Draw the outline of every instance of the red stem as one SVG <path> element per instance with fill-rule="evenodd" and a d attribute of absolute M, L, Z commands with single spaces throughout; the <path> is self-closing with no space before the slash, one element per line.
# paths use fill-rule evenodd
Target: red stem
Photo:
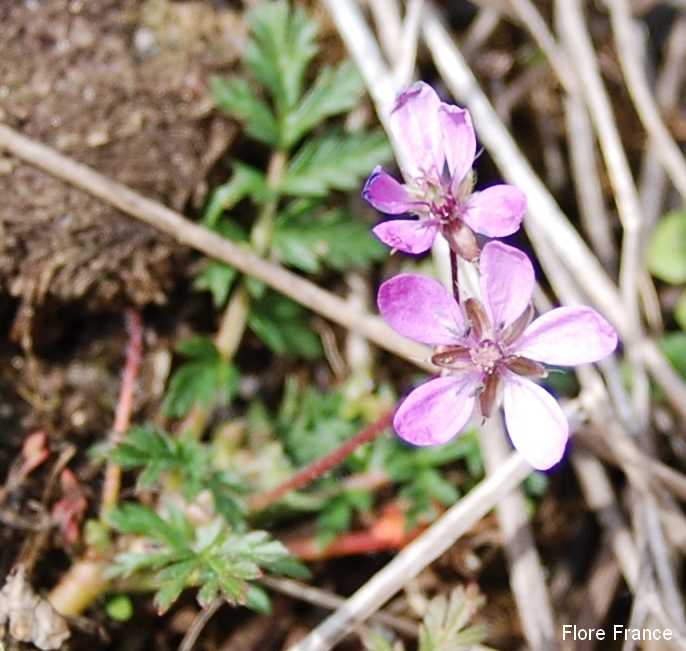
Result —
<path fill-rule="evenodd" d="M 256 511 L 261 510 L 279 501 L 283 496 L 308 484 L 340 464 L 360 446 L 374 439 L 382 433 L 391 423 L 394 411 L 390 411 L 332 452 L 325 456 L 315 461 L 275 488 L 265 493 L 259 494 L 252 498 L 250 504 L 251 509 Z"/>

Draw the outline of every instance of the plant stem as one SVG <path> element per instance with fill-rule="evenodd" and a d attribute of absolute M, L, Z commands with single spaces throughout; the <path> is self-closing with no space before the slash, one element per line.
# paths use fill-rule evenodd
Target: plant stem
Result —
<path fill-rule="evenodd" d="M 115 416 L 115 420 L 109 439 L 110 444 L 114 446 L 120 443 L 129 427 L 133 405 L 133 398 L 136 378 L 138 374 L 141 362 L 143 342 L 143 327 L 140 315 L 134 308 L 127 308 L 125 314 L 125 321 L 129 339 L 126 352 L 126 359 Z M 101 499 L 100 518 L 104 518 L 108 511 L 115 507 L 118 500 L 121 481 L 121 467 L 110 461 L 106 466 Z"/>
<path fill-rule="evenodd" d="M 450 260 L 451 274 L 452 292 L 455 299 L 458 304 L 460 303 L 459 276 L 459 263 L 457 254 L 451 247 L 449 252 Z"/>
<path fill-rule="evenodd" d="M 215 339 L 215 345 L 223 361 L 230 361 L 238 350 L 248 323 L 250 308 L 250 296 L 245 282 L 243 280 L 233 293 L 221 319 L 219 328 Z M 287 161 L 286 153 L 276 150 L 271 157 L 267 173 L 267 183 L 270 189 L 274 191 L 274 195 L 262 208 L 251 230 L 251 241 L 254 252 L 260 256 L 265 256 L 270 248 L 273 222 L 278 205 L 278 189 Z M 212 410 L 212 406 L 195 405 L 183 422 L 179 431 L 197 438 L 201 436 Z"/>
<path fill-rule="evenodd" d="M 255 495 L 250 501 L 250 509 L 256 511 L 262 510 L 279 501 L 283 496 L 292 491 L 301 488 L 315 480 L 341 463 L 360 446 L 375 439 L 391 424 L 394 410 L 391 410 L 329 454 L 315 461 L 275 488 L 265 493 Z"/>

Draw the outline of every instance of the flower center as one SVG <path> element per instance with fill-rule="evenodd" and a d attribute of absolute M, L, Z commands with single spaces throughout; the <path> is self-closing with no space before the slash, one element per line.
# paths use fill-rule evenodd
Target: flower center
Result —
<path fill-rule="evenodd" d="M 503 354 L 498 344 L 490 340 L 483 340 L 475 347 L 470 349 L 471 362 L 484 373 L 490 375 L 495 371 L 499 363 L 503 358 Z"/>

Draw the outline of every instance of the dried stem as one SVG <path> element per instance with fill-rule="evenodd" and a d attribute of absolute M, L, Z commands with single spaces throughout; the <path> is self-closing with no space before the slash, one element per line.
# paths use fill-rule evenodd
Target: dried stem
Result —
<path fill-rule="evenodd" d="M 509 580 L 520 617 L 527 646 L 533 650 L 544 650 L 553 651 L 559 648 L 557 629 L 546 584 L 544 571 L 537 550 L 522 489 L 517 488 L 501 499 L 496 506 L 496 513 L 503 538 L 504 547 L 509 569 Z M 493 415 L 482 429 L 481 448 L 488 474 L 492 475 L 509 456 L 509 448 L 505 436 L 504 425 L 499 415 Z"/>
<path fill-rule="evenodd" d="M 618 54 L 628 90 L 632 98 L 639 117 L 655 148 L 655 153 L 680 194 L 682 201 L 686 201 L 686 160 L 664 123 L 654 97 L 654 92 L 649 86 L 645 73 L 645 64 L 639 55 L 643 50 L 636 32 L 638 28 L 633 19 L 627 0 L 604 0 L 610 11 L 611 22 Z"/>
<path fill-rule="evenodd" d="M 390 411 L 329 454 L 315 461 L 275 488 L 265 493 L 254 496 L 250 501 L 250 509 L 255 510 L 262 510 L 277 502 L 288 493 L 303 487 L 312 482 L 343 462 L 353 452 L 362 445 L 373 440 L 385 431 L 390 426 L 394 412 Z"/>
<path fill-rule="evenodd" d="M 201 610 L 196 616 L 188 629 L 178 648 L 178 651 L 192 651 L 202 631 L 213 616 L 225 602 L 223 598 L 215 598 L 211 603 Z"/>
<path fill-rule="evenodd" d="M 424 568 L 446 551 L 464 533 L 468 530 L 529 474 L 530 467 L 519 454 L 515 453 L 489 477 L 481 482 L 451 508 L 416 540 L 406 547 L 345 602 L 341 607 L 299 643 L 291 647 L 290 651 L 323 651 L 329 649 L 345 636 L 347 632 L 368 618 Z"/>
<path fill-rule="evenodd" d="M 658 76 L 655 90 L 661 111 L 665 114 L 669 114 L 676 110 L 679 105 L 686 66 L 682 65 L 686 57 L 686 15 L 682 15 L 676 18 L 667 43 L 663 67 Z M 667 187 L 665 171 L 660 163 L 656 145 L 653 140 L 649 146 L 642 162 L 639 185 L 641 198 L 644 209 L 644 227 L 647 234 L 660 215 L 663 207 Z"/>
<path fill-rule="evenodd" d="M 309 603 L 318 607 L 323 607 L 331 610 L 335 610 L 345 603 L 345 599 L 333 593 L 294 580 L 277 577 L 266 576 L 259 579 L 260 583 L 271 589 L 299 600 Z M 417 624 L 408 619 L 387 613 L 381 610 L 370 617 L 370 621 L 391 628 L 404 635 L 414 638 L 418 637 L 418 629 Z"/>
<path fill-rule="evenodd" d="M 121 442 L 129 427 L 131 418 L 136 379 L 138 375 L 142 357 L 143 337 L 143 326 L 139 312 L 132 308 L 127 308 L 125 315 L 126 328 L 129 338 L 126 353 L 126 360 L 121 383 L 120 392 L 115 414 L 115 419 L 109 440 L 110 446 L 115 446 Z M 100 516 L 105 517 L 108 511 L 115 507 L 118 501 L 121 481 L 121 467 L 110 461 L 106 466 L 101 499 Z"/>
<path fill-rule="evenodd" d="M 240 271 L 255 278 L 315 312 L 367 338 L 378 345 L 428 370 L 434 370 L 429 361 L 429 349 L 397 334 L 378 317 L 352 309 L 346 301 L 280 266 L 269 261 L 205 228 L 186 219 L 181 215 L 145 197 L 83 165 L 60 154 L 55 150 L 23 136 L 6 125 L 0 124 L 0 147 L 27 162 L 97 197 L 136 218 L 151 225 L 182 243 L 235 267 Z"/>

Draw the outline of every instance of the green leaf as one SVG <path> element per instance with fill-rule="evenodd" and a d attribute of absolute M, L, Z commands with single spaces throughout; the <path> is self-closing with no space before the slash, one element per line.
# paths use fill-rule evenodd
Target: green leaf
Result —
<path fill-rule="evenodd" d="M 253 610 L 261 614 L 270 614 L 272 610 L 270 597 L 264 589 L 257 585 L 251 584 L 246 595 L 246 605 Z"/>
<path fill-rule="evenodd" d="M 248 14 L 252 37 L 247 46 L 246 53 L 246 61 L 256 79 L 269 89 L 275 101 L 278 115 L 283 116 L 296 104 L 302 94 L 304 76 L 309 64 L 317 52 L 316 38 L 317 34 L 317 26 L 301 8 L 291 9 L 286 1 L 280 0 L 260 4 Z"/>
<path fill-rule="evenodd" d="M 267 291 L 257 301 L 252 304 L 248 324 L 251 330 L 273 351 L 278 354 L 299 356 L 308 359 L 317 358 L 321 353 L 321 345 L 318 336 L 312 330 L 309 324 L 309 314 L 298 304 L 275 292 Z"/>
<path fill-rule="evenodd" d="M 128 621 L 133 615 L 133 605 L 129 596 L 121 594 L 112 597 L 107 601 L 106 610 L 108 616 L 115 621 L 120 622 Z"/>
<path fill-rule="evenodd" d="M 682 330 L 686 331 L 686 290 L 681 293 L 674 310 L 674 317 L 677 323 Z"/>
<path fill-rule="evenodd" d="M 210 261 L 207 265 L 204 270 L 199 273 L 194 280 L 193 285 L 194 289 L 200 291 L 208 291 L 212 294 L 213 303 L 216 308 L 222 308 L 226 302 L 231 289 L 238 274 L 236 269 L 220 262 Z"/>
<path fill-rule="evenodd" d="M 378 130 L 366 133 L 340 134 L 331 134 L 315 139 L 311 139 L 302 145 L 288 167 L 285 177 L 280 189 L 283 193 L 299 196 L 324 196 L 332 190 L 351 190 L 357 188 L 363 178 L 367 176 L 375 166 L 390 159 L 391 151 L 384 133 Z"/>
<path fill-rule="evenodd" d="M 264 201 L 269 194 L 265 177 L 262 172 L 243 163 L 234 162 L 233 169 L 233 174 L 230 180 L 214 189 L 203 215 L 203 222 L 211 228 L 215 228 L 223 212 L 231 208 L 244 198 L 251 196 L 259 203 Z M 246 239 L 243 237 L 233 237 L 231 233 L 226 231 L 221 234 L 230 239 Z"/>
<path fill-rule="evenodd" d="M 686 210 L 668 213 L 659 221 L 653 233 L 648 246 L 647 257 L 648 266 L 652 274 L 667 283 L 678 284 L 686 282 Z"/>
<path fill-rule="evenodd" d="M 665 335 L 660 342 L 660 347 L 671 363 L 681 376 L 686 378 L 686 333 L 680 332 L 673 332 Z"/>
<path fill-rule="evenodd" d="M 360 96 L 364 86 L 361 78 L 353 64 L 349 62 L 344 62 L 335 68 L 327 67 L 322 70 L 314 83 L 302 100 L 294 110 L 288 114 L 284 122 L 283 142 L 286 147 L 291 147 L 305 134 L 327 118 L 346 112 L 355 106 Z"/>
<path fill-rule="evenodd" d="M 175 528 L 151 509 L 137 503 L 129 502 L 114 509 L 108 513 L 108 520 L 113 527 L 122 533 L 135 534 L 149 537 L 163 542 L 173 549 L 183 549 L 186 545 L 191 530 Z"/>
<path fill-rule="evenodd" d="M 370 263 L 384 259 L 387 255 L 387 249 L 371 234 L 368 224 L 353 218 L 338 209 L 321 215 L 305 214 L 295 218 L 279 217 L 276 222 L 273 237 L 273 250 L 284 263 L 309 273 L 320 273 L 324 267 L 341 271 L 356 267 L 363 267 Z"/>
<path fill-rule="evenodd" d="M 224 78 L 213 76 L 210 81 L 210 85 L 215 101 L 220 108 L 245 125 L 247 133 L 259 141 L 275 147 L 279 141 L 279 131 L 275 117 L 267 104 L 256 95 L 246 80 L 238 77 Z"/>
<path fill-rule="evenodd" d="M 178 344 L 178 350 L 192 360 L 181 365 L 175 372 L 171 378 L 163 406 L 166 414 L 172 417 L 182 417 L 196 404 L 208 406 L 215 400 L 222 405 L 230 404 L 238 385 L 238 371 L 235 366 L 221 358 L 213 343 L 207 338 L 197 337 Z"/>
<path fill-rule="evenodd" d="M 176 349 L 179 353 L 187 357 L 199 360 L 215 361 L 219 358 L 219 354 L 212 340 L 207 337 L 201 336 L 194 336 L 176 343 Z"/>

